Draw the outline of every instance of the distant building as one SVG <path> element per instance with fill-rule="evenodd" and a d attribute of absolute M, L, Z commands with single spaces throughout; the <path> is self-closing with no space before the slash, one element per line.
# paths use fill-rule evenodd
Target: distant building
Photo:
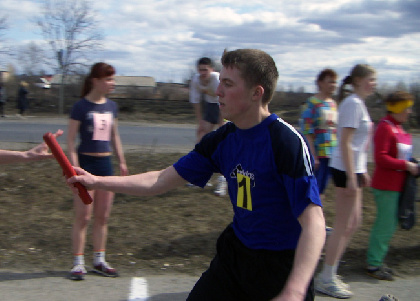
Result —
<path fill-rule="evenodd" d="M 115 76 L 115 90 L 113 93 L 113 97 L 116 98 L 120 97 L 121 99 L 127 95 L 133 96 L 141 91 L 142 93 L 147 92 L 151 94 L 154 94 L 156 90 L 156 83 L 154 78 L 147 76 Z"/>
<path fill-rule="evenodd" d="M 124 98 L 128 96 L 132 96 L 140 92 L 145 92 L 153 94 L 156 90 L 156 83 L 154 78 L 149 76 L 115 76 L 115 90 L 112 97 L 115 98 Z M 82 84 L 85 76 L 75 75 L 67 75 L 64 83 L 65 85 Z M 51 86 L 59 85 L 61 84 L 62 76 L 61 74 L 57 74 L 52 77 L 51 82 Z"/>
<path fill-rule="evenodd" d="M 66 75 L 64 85 L 68 85 L 81 84 L 83 80 L 83 76 L 70 74 L 72 75 Z M 61 85 L 62 79 L 62 75 L 60 74 L 57 74 L 53 75 L 50 82 L 51 84 L 51 86 L 57 85 Z"/>
<path fill-rule="evenodd" d="M 4 83 L 7 82 L 10 76 L 9 72 L 8 71 L 0 70 L 0 83 Z"/>
<path fill-rule="evenodd" d="M 147 87 L 152 88 L 156 87 L 156 83 L 153 77 L 145 76 L 115 76 L 116 92 L 118 92 L 117 87 L 119 89 L 125 87 Z"/>

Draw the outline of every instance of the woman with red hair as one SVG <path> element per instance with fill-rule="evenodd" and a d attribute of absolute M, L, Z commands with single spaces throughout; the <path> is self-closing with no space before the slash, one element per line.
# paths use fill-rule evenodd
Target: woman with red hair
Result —
<path fill-rule="evenodd" d="M 107 94 L 114 90 L 115 82 L 114 75 L 116 70 L 110 65 L 101 62 L 93 65 L 90 74 L 86 77 L 82 92 L 82 99 L 74 104 L 71 112 L 68 129 L 67 143 L 70 161 L 75 166 L 81 167 L 98 176 L 108 176 L 113 175 L 112 158 L 112 147 L 119 161 L 120 174 L 127 176 L 128 172 L 117 125 L 118 109 L 117 104 L 106 97 Z M 87 227 L 93 213 L 95 217 L 93 225 L 93 246 L 94 250 L 93 271 L 108 277 L 117 277 L 118 273 L 105 260 L 105 254 L 107 234 L 107 222 L 110 215 L 114 193 L 98 189 L 90 191 L 93 201 L 91 205 L 85 205 L 76 194 L 74 198 L 75 218 L 72 230 L 72 241 L 74 257 L 73 267 L 70 274 L 70 280 L 83 280 L 86 273 L 84 258 L 84 251 Z M 80 137 L 80 144 L 76 150 L 74 141 L 78 132 Z"/>

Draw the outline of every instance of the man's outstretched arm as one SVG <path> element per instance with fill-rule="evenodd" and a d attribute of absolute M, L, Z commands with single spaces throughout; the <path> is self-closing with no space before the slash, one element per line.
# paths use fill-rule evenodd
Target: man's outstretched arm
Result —
<path fill-rule="evenodd" d="M 31 149 L 26 151 L 20 151 L 0 150 L 0 164 L 5 164 L 22 163 L 42 160 L 49 159 L 53 158 L 53 155 L 48 151 L 49 149 L 45 142 L 37 145 Z M 64 133 L 62 130 L 56 130 L 58 131 L 54 134 L 56 138 L 60 136 Z"/>
<path fill-rule="evenodd" d="M 161 194 L 185 184 L 186 182 L 177 172 L 173 166 L 171 166 L 159 171 L 154 171 L 128 176 L 107 176 L 105 177 L 95 176 L 78 167 L 74 167 L 77 175 L 72 177 L 67 180 L 69 184 L 79 182 L 85 186 L 88 190 L 93 189 L 99 189 L 111 191 L 119 193 L 142 196 L 149 196 Z"/>

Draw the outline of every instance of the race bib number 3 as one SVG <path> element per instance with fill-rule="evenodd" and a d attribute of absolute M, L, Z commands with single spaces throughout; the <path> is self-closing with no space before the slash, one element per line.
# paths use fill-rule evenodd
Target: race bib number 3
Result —
<path fill-rule="evenodd" d="M 245 176 L 239 173 L 237 175 L 238 188 L 237 199 L 237 206 L 244 209 L 251 211 L 252 211 L 252 201 L 250 189 L 251 185 L 251 181 L 250 177 Z"/>
<path fill-rule="evenodd" d="M 93 116 L 93 140 L 108 141 L 110 141 L 111 136 L 112 122 L 112 113 L 94 113 Z"/>

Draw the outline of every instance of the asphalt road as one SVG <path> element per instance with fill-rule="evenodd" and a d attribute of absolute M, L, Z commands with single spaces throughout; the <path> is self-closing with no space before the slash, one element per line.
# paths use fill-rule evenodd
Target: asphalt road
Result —
<path fill-rule="evenodd" d="M 39 300 L 48 301 L 78 301 L 82 300 L 93 301 L 181 301 L 186 299 L 197 278 L 185 275 L 171 274 L 156 276 L 148 276 L 138 270 L 138 275 L 124 275 L 118 278 L 107 278 L 89 274 L 84 281 L 72 281 L 67 279 L 67 271 L 59 272 L 27 272 L 5 271 L 0 269 L 0 300 L 19 301 L 35 301 Z M 381 281 L 359 274 L 345 279 L 350 285 L 355 296 L 350 300 L 367 301 L 378 301 L 382 295 L 391 294 L 397 297 L 399 301 L 416 301 L 420 300 L 417 288 L 420 282 L 420 277 L 405 278 L 397 278 L 394 282 Z M 323 295 L 317 295 L 315 300 L 331 301 L 336 299 Z"/>
<path fill-rule="evenodd" d="M 129 122 L 119 122 L 119 129 L 121 140 L 125 151 L 140 151 L 160 152 L 177 151 L 185 153 L 193 148 L 195 143 L 195 126 L 184 124 L 157 124 Z M 66 133 L 68 118 L 28 117 L 25 119 L 21 119 L 14 116 L 9 117 L 0 119 L 0 148 L 21 150 L 27 148 L 29 144 L 38 143 L 42 141 L 42 135 L 47 132 L 54 132 L 58 129 L 62 129 Z M 420 159 L 420 137 L 413 137 L 413 155 Z M 57 140 L 63 146 L 65 146 L 65 135 Z"/>
<path fill-rule="evenodd" d="M 194 125 L 186 125 L 168 124 L 164 125 L 158 124 L 149 124 L 130 122 L 120 122 L 118 127 L 124 150 L 128 151 L 140 149 L 153 152 L 178 151 L 186 152 L 190 150 L 194 147 L 195 137 L 195 129 Z M 23 120 L 14 116 L 0 119 L 0 135 L 1 147 L 5 149 L 19 149 L 26 148 L 28 144 L 41 143 L 43 134 L 47 132 L 54 132 L 58 129 L 62 129 L 66 134 L 68 118 L 51 118 L 29 117 Z M 65 134 L 57 140 L 63 147 L 65 144 Z"/>

